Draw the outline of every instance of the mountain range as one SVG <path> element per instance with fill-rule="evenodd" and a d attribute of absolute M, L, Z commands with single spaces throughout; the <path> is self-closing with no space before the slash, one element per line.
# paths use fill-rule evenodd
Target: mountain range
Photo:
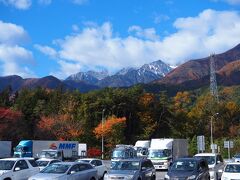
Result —
<path fill-rule="evenodd" d="M 210 56 L 200 59 L 190 60 L 179 66 L 174 69 L 160 60 L 144 65 L 139 68 L 134 68 L 130 67 L 122 69 L 111 76 L 105 69 L 99 72 L 94 71 L 80 72 L 70 76 L 64 80 L 60 80 L 53 76 L 48 76 L 41 78 L 30 78 L 24 79 L 21 77 L 16 75 L 0 77 L 0 91 L 9 86 L 15 91 L 25 88 L 29 88 L 31 89 L 40 86 L 49 89 L 54 89 L 59 88 L 71 90 L 77 89 L 81 92 L 86 92 L 107 87 L 129 87 L 138 84 L 144 84 L 143 86 L 147 91 L 154 92 L 158 92 L 162 90 L 176 92 L 180 90 L 191 90 L 206 86 L 209 86 L 210 74 Z M 237 46 L 223 53 L 214 55 L 216 70 L 216 78 L 218 85 L 228 86 L 235 85 L 240 85 L 240 43 Z"/>
<path fill-rule="evenodd" d="M 81 92 L 86 92 L 106 87 L 128 87 L 140 83 L 148 83 L 155 80 L 165 77 L 164 76 L 173 69 L 171 67 L 160 60 L 147 64 L 144 64 L 141 68 L 124 68 L 112 75 L 111 75 L 105 70 L 99 72 L 93 71 L 81 72 L 72 75 L 62 81 L 53 76 L 48 76 L 41 78 L 31 78 L 23 79 L 22 77 L 15 75 L 10 76 L 0 77 L 0 91 L 9 86 L 11 86 L 12 90 L 15 91 L 19 90 L 23 88 L 27 88 L 32 89 L 40 86 L 41 87 L 49 89 L 55 89 L 59 87 L 65 90 L 67 89 L 70 90 L 78 89 Z"/>

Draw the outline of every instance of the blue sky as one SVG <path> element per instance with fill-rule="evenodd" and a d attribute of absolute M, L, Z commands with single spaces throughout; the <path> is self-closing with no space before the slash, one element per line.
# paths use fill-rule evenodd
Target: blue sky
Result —
<path fill-rule="evenodd" d="M 49 75 L 53 75 L 63 80 L 70 75 L 82 71 L 107 69 L 110 73 L 114 73 L 124 67 L 138 67 L 144 64 L 160 59 L 169 64 L 175 66 L 183 63 L 188 60 L 207 56 L 212 53 L 221 53 L 231 48 L 240 43 L 240 0 L 0 0 L 0 76 L 16 74 L 25 78 L 30 77 L 43 77 Z"/>

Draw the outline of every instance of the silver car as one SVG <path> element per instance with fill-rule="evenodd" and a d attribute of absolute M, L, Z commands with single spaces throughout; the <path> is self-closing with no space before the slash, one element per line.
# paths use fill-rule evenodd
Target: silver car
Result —
<path fill-rule="evenodd" d="M 151 160 L 144 158 L 141 158 L 137 159 L 127 159 L 116 161 L 112 161 L 111 164 L 111 168 L 109 172 L 104 176 L 104 180 L 118 179 L 135 180 L 140 180 L 138 179 L 145 180 L 155 180 L 156 178 L 156 171 L 151 161 Z"/>
<path fill-rule="evenodd" d="M 97 170 L 93 168 L 90 164 L 82 162 L 60 162 L 62 163 L 57 163 L 51 164 L 45 168 L 39 173 L 35 175 L 30 177 L 28 180 L 53 180 L 51 179 L 58 180 L 77 180 L 81 179 L 88 180 L 97 180 Z"/>

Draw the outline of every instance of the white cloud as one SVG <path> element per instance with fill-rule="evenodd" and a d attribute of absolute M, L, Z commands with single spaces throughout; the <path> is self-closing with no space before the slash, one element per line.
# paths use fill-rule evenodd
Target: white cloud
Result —
<path fill-rule="evenodd" d="M 52 3 L 52 0 L 38 0 L 38 3 L 44 5 L 48 5 Z"/>
<path fill-rule="evenodd" d="M 225 2 L 231 5 L 240 5 L 240 0 L 212 0 L 210 1 L 217 2 Z"/>
<path fill-rule="evenodd" d="M 82 31 L 70 35 L 60 40 L 56 41 L 59 49 L 57 55 L 61 62 L 59 62 L 62 72 L 69 73 L 75 64 L 74 72 L 77 68 L 86 67 L 92 69 L 95 67 L 105 67 L 111 72 L 118 70 L 123 67 L 130 66 L 138 66 L 160 59 L 171 65 L 176 65 L 184 62 L 192 58 L 200 58 L 208 56 L 211 53 L 219 53 L 229 49 L 236 45 L 240 42 L 240 15 L 234 11 L 217 11 L 209 9 L 201 12 L 198 16 L 194 17 L 178 18 L 173 25 L 176 30 L 176 32 L 159 39 L 155 29 L 152 28 L 144 29 L 138 26 L 133 26 L 129 28 L 130 35 L 126 37 L 119 37 L 113 30 L 112 26 L 108 21 L 101 26 L 87 26 Z"/>
<path fill-rule="evenodd" d="M 44 46 L 37 44 L 35 44 L 34 47 L 41 52 L 46 55 L 50 56 L 52 58 L 56 58 L 57 54 L 56 50 L 48 46 Z"/>
<path fill-rule="evenodd" d="M 72 24 L 72 30 L 76 32 L 80 31 L 79 30 L 79 29 L 78 25 L 74 24 L 73 26 Z"/>
<path fill-rule="evenodd" d="M 75 4 L 81 5 L 89 1 L 87 0 L 73 0 L 71 1 Z"/>
<path fill-rule="evenodd" d="M 33 76 L 35 74 L 29 70 L 28 65 L 34 63 L 32 52 L 19 45 L 20 44 L 28 37 L 26 31 L 20 26 L 13 24 L 0 21 L 0 30 L 1 28 L 0 35 L 0 61 L 1 75 L 11 75 L 16 74 L 25 77 Z"/>
<path fill-rule="evenodd" d="M 159 39 L 159 37 L 156 33 L 156 30 L 153 28 L 142 29 L 140 26 L 131 26 L 130 28 L 129 26 L 128 32 L 131 33 L 133 32 L 136 37 L 142 38 L 155 41 Z"/>
<path fill-rule="evenodd" d="M 4 22 L 0 20 L 0 43 L 14 44 L 23 42 L 27 40 L 28 38 L 27 34 L 23 27 L 15 25 L 16 24 L 8 23 L 4 23 Z"/>
<path fill-rule="evenodd" d="M 27 50 L 22 47 L 16 46 L 18 45 L 13 46 L 3 45 L 5 44 L 0 44 L 0 62 L 4 63 L 3 64 L 2 67 L 3 71 L 1 73 L 3 76 L 8 75 L 14 75 L 16 74 L 25 77 L 33 76 L 34 75 L 33 72 L 30 71 L 26 65 L 27 64 L 32 64 L 33 62 L 33 56 L 31 52 Z"/>
<path fill-rule="evenodd" d="M 30 0 L 0 0 L 0 2 L 4 3 L 5 5 L 9 5 L 21 10 L 24 10 L 29 9 L 30 5 L 31 7 L 32 1 Z"/>
<path fill-rule="evenodd" d="M 154 23 L 156 24 L 160 24 L 161 22 L 169 20 L 171 18 L 169 16 L 162 14 L 158 14 L 154 13 Z"/>

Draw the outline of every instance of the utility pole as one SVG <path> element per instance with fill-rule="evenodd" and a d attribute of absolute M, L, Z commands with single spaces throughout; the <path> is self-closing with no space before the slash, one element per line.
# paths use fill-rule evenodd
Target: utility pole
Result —
<path fill-rule="evenodd" d="M 104 159 L 104 139 L 103 134 L 104 126 L 103 128 L 104 120 L 104 115 L 105 109 L 103 109 L 102 112 L 102 159 Z"/>

